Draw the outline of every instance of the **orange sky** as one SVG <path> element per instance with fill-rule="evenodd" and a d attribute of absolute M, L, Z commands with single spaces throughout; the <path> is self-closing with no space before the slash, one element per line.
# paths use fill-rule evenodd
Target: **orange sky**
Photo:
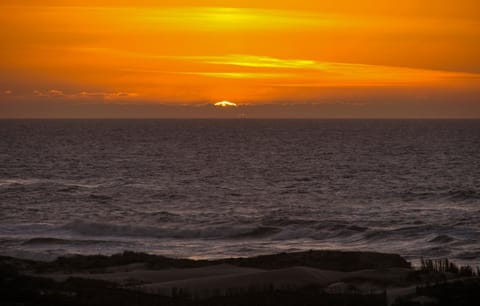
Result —
<path fill-rule="evenodd" d="M 366 104 L 389 100 L 396 107 L 395 103 L 412 104 L 412 111 L 418 101 L 433 106 L 437 103 L 454 105 L 460 99 L 477 106 L 480 90 L 480 6 L 477 0 L 446 1 L 442 0 L 368 1 L 346 0 L 327 1 L 269 0 L 247 1 L 231 0 L 223 1 L 191 0 L 169 1 L 126 0 L 120 1 L 51 1 L 3 0 L 0 4 L 0 36 L 2 43 L 0 50 L 0 112 L 10 112 L 5 116 L 22 117 L 22 102 L 65 104 L 195 104 L 214 103 L 221 100 L 235 101 L 238 105 L 336 103 Z"/>

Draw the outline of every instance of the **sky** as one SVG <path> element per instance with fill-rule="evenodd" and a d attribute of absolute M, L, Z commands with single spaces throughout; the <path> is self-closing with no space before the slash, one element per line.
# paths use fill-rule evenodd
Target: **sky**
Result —
<path fill-rule="evenodd" d="M 439 0 L 369 1 L 347 0 L 326 1 L 318 0 L 266 0 L 248 1 L 181 0 L 173 1 L 125 0 L 115 1 L 103 0 L 65 1 L 1 0 L 0 8 L 0 118 L 38 118 L 205 117 L 379 118 L 480 118 L 480 5 L 477 0 Z M 213 107 L 218 101 L 231 101 L 239 107 Z"/>

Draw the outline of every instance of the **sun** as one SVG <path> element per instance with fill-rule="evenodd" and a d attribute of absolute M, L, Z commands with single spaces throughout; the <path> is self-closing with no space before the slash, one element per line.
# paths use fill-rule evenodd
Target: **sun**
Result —
<path fill-rule="evenodd" d="M 216 103 L 215 102 L 214 106 L 219 107 L 237 107 L 237 104 L 229 101 L 221 101 Z"/>

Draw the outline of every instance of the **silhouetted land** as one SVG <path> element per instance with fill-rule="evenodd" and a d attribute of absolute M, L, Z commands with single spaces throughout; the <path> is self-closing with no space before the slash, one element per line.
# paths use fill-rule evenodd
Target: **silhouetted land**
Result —
<path fill-rule="evenodd" d="M 352 271 L 365 269 L 388 268 L 392 267 L 405 268 L 410 268 L 410 264 L 400 256 L 395 254 L 386 254 L 371 252 L 314 251 L 307 252 L 284 253 L 269 255 L 264 255 L 246 258 L 231 258 L 215 260 L 202 260 L 180 259 L 170 258 L 162 256 L 131 252 L 127 252 L 110 256 L 99 255 L 87 256 L 78 255 L 66 257 L 60 257 L 52 262 L 38 262 L 23 260 L 18 260 L 22 264 L 39 271 L 55 271 L 60 270 L 67 271 L 100 270 L 104 268 L 115 266 L 126 265 L 140 262 L 146 264 L 148 268 L 153 269 L 178 268 L 192 268 L 210 266 L 220 264 L 230 264 L 242 267 L 252 267 L 266 269 L 276 269 L 294 266 L 302 266 L 339 271 Z"/>
<path fill-rule="evenodd" d="M 479 305 L 480 282 L 473 269 L 460 268 L 447 261 L 432 261 L 424 260 L 421 269 L 413 270 L 407 261 L 398 255 L 366 252 L 310 251 L 309 252 L 285 253 L 247 258 L 235 258 L 216 260 L 202 260 L 176 259 L 160 256 L 128 252 L 110 256 L 81 256 L 61 257 L 52 262 L 41 262 L 0 256 L 0 305 L 170 305 L 174 306 L 205 305 L 279 305 L 370 305 L 387 305 L 389 289 L 413 288 L 412 293 L 398 296 L 395 306 L 418 305 L 426 301 L 433 305 Z M 165 290 L 167 284 L 173 284 L 169 295 L 144 289 L 157 284 L 145 279 L 145 275 L 159 277 L 170 272 L 170 278 L 177 273 L 208 271 L 218 273 L 222 268 L 237 272 L 219 276 L 205 275 L 205 285 L 217 278 L 222 282 L 232 282 L 229 290 L 212 289 L 213 293 L 198 299 L 192 293 L 198 284 L 189 279 L 173 282 L 169 279 L 158 286 Z M 250 283 L 243 283 L 248 275 L 254 280 L 270 275 L 276 275 L 271 285 L 254 286 Z M 274 283 L 278 277 L 288 279 L 291 272 L 291 285 L 298 281 L 297 286 L 278 286 Z M 310 285 L 299 278 L 310 280 L 307 276 L 314 276 Z M 190 291 L 182 290 L 182 286 L 189 287 Z M 118 276 L 129 277 L 128 282 Z M 235 285 L 242 290 L 233 290 Z M 299 271 L 291 267 L 302 267 Z"/>

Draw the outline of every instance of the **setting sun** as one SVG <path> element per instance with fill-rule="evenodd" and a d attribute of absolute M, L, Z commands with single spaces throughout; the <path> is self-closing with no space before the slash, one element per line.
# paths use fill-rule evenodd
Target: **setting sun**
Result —
<path fill-rule="evenodd" d="M 215 102 L 214 106 L 219 107 L 237 107 L 237 104 L 229 101 L 221 101 L 216 103 Z"/>

